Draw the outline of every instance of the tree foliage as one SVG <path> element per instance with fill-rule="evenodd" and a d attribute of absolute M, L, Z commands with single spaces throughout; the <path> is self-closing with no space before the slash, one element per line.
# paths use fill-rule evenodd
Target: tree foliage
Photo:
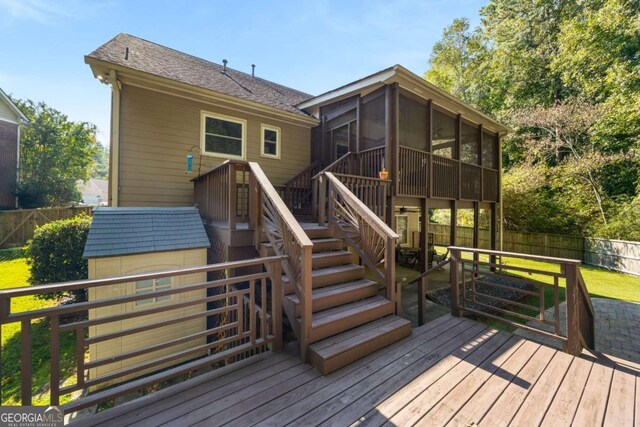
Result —
<path fill-rule="evenodd" d="M 42 102 L 36 103 L 30 100 L 16 102 L 32 123 L 21 131 L 20 152 L 20 177 L 17 193 L 20 207 L 25 208 L 56 206 L 64 206 L 81 200 L 76 184 L 78 180 L 86 181 L 95 162 L 94 157 L 97 152 L 96 127 L 90 123 L 70 121 L 67 116 Z"/>
<path fill-rule="evenodd" d="M 481 24 L 472 30 L 465 19 L 457 19 L 444 30 L 442 39 L 434 45 L 425 78 L 516 129 L 503 139 L 504 199 L 505 221 L 508 227 L 524 231 L 577 232 L 615 238 L 629 238 L 640 235 L 640 222 L 622 220 L 638 202 L 640 183 L 640 2 L 629 0 L 534 0 L 526 3 L 508 0 L 492 0 L 480 10 Z M 542 174 L 544 181 L 540 186 L 534 174 Z M 574 217 L 575 221 L 565 220 L 565 216 Z"/>

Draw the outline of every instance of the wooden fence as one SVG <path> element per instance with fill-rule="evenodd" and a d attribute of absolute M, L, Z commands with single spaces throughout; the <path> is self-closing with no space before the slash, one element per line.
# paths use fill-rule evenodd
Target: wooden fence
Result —
<path fill-rule="evenodd" d="M 598 266 L 613 270 L 636 275 L 640 275 L 640 242 L 634 242 L 573 236 L 530 233 L 505 230 L 503 241 L 502 251 L 550 257 L 580 260 L 586 264 Z M 439 245 L 450 245 L 450 225 L 430 223 L 428 232 L 433 234 L 434 244 Z M 458 226 L 456 246 L 473 247 L 473 227 Z M 480 229 L 479 246 L 482 249 L 489 249 L 489 229 Z"/>
<path fill-rule="evenodd" d="M 32 238 L 36 228 L 52 221 L 74 217 L 83 213 L 91 216 L 93 207 L 86 207 L 52 208 L 0 211 L 0 248 L 16 247 L 25 245 L 28 240 Z"/>

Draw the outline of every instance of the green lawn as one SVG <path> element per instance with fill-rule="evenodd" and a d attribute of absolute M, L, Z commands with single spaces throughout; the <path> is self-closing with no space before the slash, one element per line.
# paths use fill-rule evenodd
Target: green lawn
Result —
<path fill-rule="evenodd" d="M 2 394 L 1 399 L 2 405 L 17 405 L 20 401 L 20 362 L 21 358 L 20 349 L 20 323 L 14 323 L 2 326 Z M 34 405 L 49 405 L 48 385 L 50 372 L 50 358 L 49 354 L 50 330 L 48 322 L 43 320 L 32 321 L 32 392 Z M 0 250 L 0 289 L 28 286 L 29 269 L 24 249 Z M 73 374 L 75 361 L 75 340 L 72 332 L 61 335 L 61 378 L 67 378 Z M 22 297 L 12 300 L 11 311 L 16 312 L 26 311 L 53 306 L 56 302 L 41 300 L 31 297 Z M 61 399 L 62 403 L 69 400 L 71 396 L 66 396 Z"/>

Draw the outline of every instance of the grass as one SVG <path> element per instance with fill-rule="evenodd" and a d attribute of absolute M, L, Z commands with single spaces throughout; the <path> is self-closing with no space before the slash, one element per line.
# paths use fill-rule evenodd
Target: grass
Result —
<path fill-rule="evenodd" d="M 19 323 L 13 323 L 2 326 L 2 379 L 2 392 L 1 399 L 2 405 L 16 405 L 20 403 L 21 366 L 21 348 L 20 331 L 21 327 Z M 49 405 L 49 393 L 48 388 L 50 372 L 50 331 L 49 322 L 43 319 L 31 322 L 32 336 L 32 392 L 34 405 Z M 16 249 L 0 250 L 0 289 L 4 289 L 28 286 L 29 268 L 27 263 L 26 252 L 22 247 Z M 73 375 L 75 367 L 75 338 L 73 333 L 63 333 L 60 339 L 61 378 L 67 378 Z M 57 302 L 53 301 L 42 300 L 27 296 L 12 299 L 11 306 L 12 313 L 27 311 L 54 306 Z M 61 403 L 68 401 L 71 396 L 62 396 Z"/>

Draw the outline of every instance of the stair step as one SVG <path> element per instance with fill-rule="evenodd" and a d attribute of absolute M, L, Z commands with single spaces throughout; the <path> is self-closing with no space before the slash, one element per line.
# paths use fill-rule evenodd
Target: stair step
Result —
<path fill-rule="evenodd" d="M 311 328 L 309 342 L 312 343 L 383 317 L 394 314 L 395 307 L 390 301 L 381 296 L 375 296 L 358 301 L 346 304 L 315 313 L 313 315 Z"/>
<path fill-rule="evenodd" d="M 362 266 L 354 264 L 348 264 L 344 265 L 334 266 L 312 270 L 312 289 L 360 279 L 364 278 L 365 268 Z M 282 279 L 282 283 L 285 295 L 291 294 L 295 292 L 293 286 L 290 282 L 288 276 L 284 275 Z"/>
<path fill-rule="evenodd" d="M 308 237 L 312 239 L 321 238 L 329 238 L 333 237 L 333 231 L 330 227 L 324 226 L 319 225 L 318 223 L 300 222 L 300 227 L 304 230 Z"/>
<path fill-rule="evenodd" d="M 312 253 L 324 252 L 328 251 L 341 250 L 343 249 L 344 243 L 342 239 L 334 238 L 318 238 L 316 239 L 312 239 L 313 246 Z M 268 242 L 264 242 L 260 244 L 260 248 L 259 252 L 261 257 L 271 256 L 276 255 L 270 243 Z"/>
<path fill-rule="evenodd" d="M 363 325 L 315 343 L 310 346 L 310 360 L 312 365 L 324 375 L 328 374 L 361 358 L 373 352 L 389 345 L 411 334 L 411 325 L 409 321 L 394 315 L 390 315 L 373 321 Z"/>
<path fill-rule="evenodd" d="M 319 252 L 312 254 L 312 268 L 316 269 L 321 268 L 327 267 L 347 264 L 352 263 L 353 254 L 351 252 L 343 250 L 336 250 L 338 251 Z"/>
<path fill-rule="evenodd" d="M 351 281 L 314 289 L 312 293 L 312 311 L 317 312 L 374 296 L 378 295 L 378 283 L 367 279 L 362 279 Z M 294 293 L 285 297 L 285 304 L 291 304 L 295 306 L 295 316 L 300 317 L 302 308 L 299 299 Z"/>

